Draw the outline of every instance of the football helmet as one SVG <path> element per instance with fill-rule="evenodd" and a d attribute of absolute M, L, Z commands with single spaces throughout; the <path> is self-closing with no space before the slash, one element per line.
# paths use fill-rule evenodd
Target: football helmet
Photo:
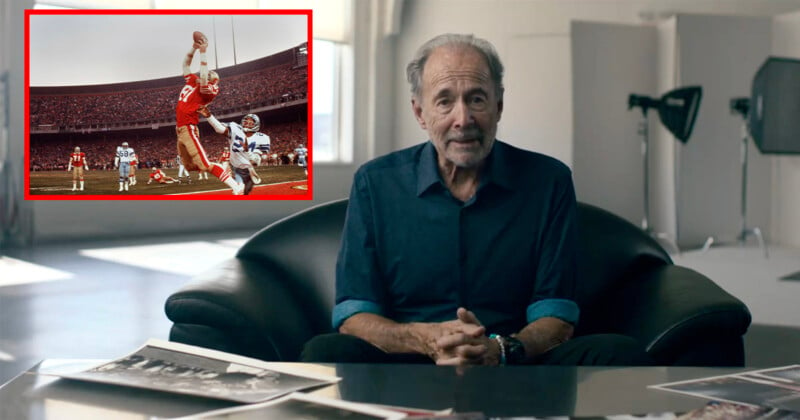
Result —
<path fill-rule="evenodd" d="M 210 83 L 215 84 L 219 82 L 219 76 L 217 72 L 212 70 L 208 72 L 208 74 L 207 79 L 209 84 Z"/>
<path fill-rule="evenodd" d="M 127 142 L 123 142 L 121 146 L 125 148 L 129 147 L 129 144 Z"/>
<path fill-rule="evenodd" d="M 260 118 L 255 114 L 246 114 L 242 119 L 241 124 L 245 132 L 258 132 L 260 128 Z M 252 120 L 252 122 L 249 126 L 244 123 L 248 120 Z"/>
<path fill-rule="evenodd" d="M 80 152 L 80 147 L 75 146 L 77 147 L 74 148 L 74 152 Z"/>

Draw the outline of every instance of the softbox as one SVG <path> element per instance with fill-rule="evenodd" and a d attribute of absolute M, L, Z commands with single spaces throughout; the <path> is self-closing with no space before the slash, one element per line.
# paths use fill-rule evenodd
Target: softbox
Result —
<path fill-rule="evenodd" d="M 750 132 L 759 150 L 764 154 L 781 153 L 796 154 L 800 153 L 800 60 L 777 57 L 769 57 L 760 68 L 753 79 L 750 105 L 749 124 Z"/>
<path fill-rule="evenodd" d="M 649 107 L 657 110 L 662 123 L 680 142 L 686 143 L 691 135 L 698 111 L 702 94 L 702 88 L 698 86 L 690 86 L 676 89 L 666 93 L 659 99 L 633 94 L 629 95 L 628 108 L 641 107 L 645 115 Z"/>

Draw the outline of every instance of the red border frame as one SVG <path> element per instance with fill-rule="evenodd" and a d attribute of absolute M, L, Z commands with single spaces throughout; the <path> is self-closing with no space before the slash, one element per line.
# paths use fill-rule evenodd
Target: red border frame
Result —
<path fill-rule="evenodd" d="M 146 9 L 97 9 L 75 10 L 27 9 L 25 13 L 24 34 L 25 49 L 24 54 L 24 100 L 25 104 L 24 117 L 24 139 L 25 143 L 24 158 L 24 200 L 63 200 L 70 201 L 93 200 L 154 200 L 161 201 L 184 200 L 313 200 L 313 194 L 313 90 L 313 62 L 312 9 L 219 9 L 197 10 L 167 9 L 156 10 Z M 30 159 L 29 155 L 30 141 L 30 106 L 29 102 L 30 88 L 29 70 L 30 66 L 30 19 L 31 15 L 305 15 L 307 19 L 308 82 L 307 91 L 307 121 L 308 175 L 307 179 L 308 189 L 305 194 L 285 195 L 256 195 L 252 196 L 214 195 L 143 195 L 139 194 L 123 195 L 31 195 L 30 190 Z"/>

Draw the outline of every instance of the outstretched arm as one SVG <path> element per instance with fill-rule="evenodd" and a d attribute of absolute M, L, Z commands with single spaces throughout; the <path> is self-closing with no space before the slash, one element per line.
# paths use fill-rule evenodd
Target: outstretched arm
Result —
<path fill-rule="evenodd" d="M 207 85 L 208 81 L 208 65 L 206 57 L 207 41 L 202 42 L 204 43 L 196 44 L 199 46 L 200 68 L 200 86 L 203 87 Z"/>
<path fill-rule="evenodd" d="M 183 63 L 183 77 L 187 76 L 192 73 L 191 72 L 190 66 L 195 52 L 198 47 L 197 43 L 193 44 L 192 48 L 187 54 L 184 58 Z"/>
<path fill-rule="evenodd" d="M 198 113 L 207 118 L 207 120 L 217 133 L 222 134 L 228 134 L 228 127 L 220 122 L 211 114 L 210 110 L 206 107 L 202 107 L 198 109 Z"/>

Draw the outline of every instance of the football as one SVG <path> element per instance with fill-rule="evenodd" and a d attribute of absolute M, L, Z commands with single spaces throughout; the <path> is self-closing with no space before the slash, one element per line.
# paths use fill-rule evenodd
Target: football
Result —
<path fill-rule="evenodd" d="M 193 34 L 193 41 L 196 43 L 200 44 L 208 41 L 207 40 L 207 39 L 203 33 L 199 31 L 194 31 Z"/>

